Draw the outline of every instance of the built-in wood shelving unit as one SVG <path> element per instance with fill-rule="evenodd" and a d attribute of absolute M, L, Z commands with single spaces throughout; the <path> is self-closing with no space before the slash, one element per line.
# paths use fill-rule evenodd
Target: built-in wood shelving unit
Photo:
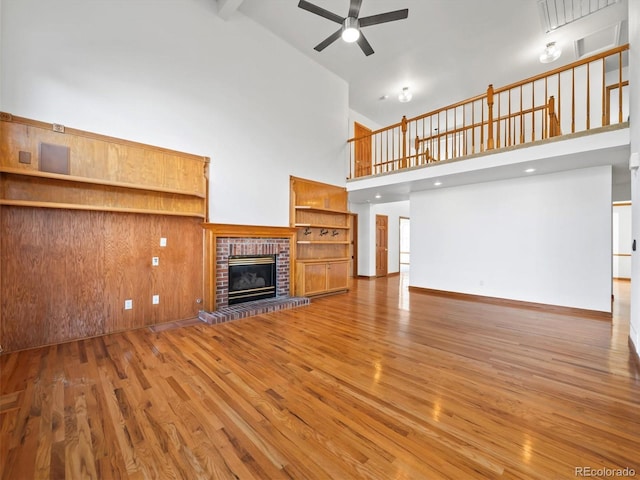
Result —
<path fill-rule="evenodd" d="M 290 225 L 296 228 L 296 243 L 295 282 L 296 294 L 300 296 L 309 296 L 344 291 L 348 289 L 349 270 L 350 260 L 349 256 L 350 234 L 350 213 L 347 208 L 347 193 L 345 188 L 291 176 L 290 182 Z"/>
<path fill-rule="evenodd" d="M 139 213 L 207 218 L 208 158 L 79 130 L 19 117 L 1 112 L 0 117 L 0 205 Z"/>

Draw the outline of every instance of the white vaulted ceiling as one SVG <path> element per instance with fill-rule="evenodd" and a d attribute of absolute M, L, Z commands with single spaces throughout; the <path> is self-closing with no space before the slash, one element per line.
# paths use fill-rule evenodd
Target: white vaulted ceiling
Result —
<path fill-rule="evenodd" d="M 229 17 L 229 11 L 236 9 L 348 82 L 350 108 L 382 125 L 398 122 L 404 114 L 410 117 L 483 93 L 489 84 L 499 87 L 574 61 L 578 58 L 576 42 L 583 47 L 592 43 L 583 41 L 606 29 L 618 32 L 616 40 L 619 45 L 627 42 L 627 0 L 621 0 L 547 33 L 540 14 L 539 0 L 362 0 L 361 17 L 404 8 L 410 9 L 408 19 L 368 27 L 362 30 L 376 53 L 367 58 L 356 44 L 346 44 L 340 39 L 320 53 L 312 48 L 340 27 L 328 20 L 297 7 L 298 0 L 218 0 L 219 10 Z M 537 59 L 549 41 L 556 41 L 563 51 L 562 56 L 553 64 L 542 65 Z M 314 4 L 342 16 L 347 16 L 350 0 L 311 0 Z M 406 85 L 414 92 L 411 103 L 400 103 L 396 97 Z M 612 0 L 580 0 L 585 1 L 611 3 Z M 592 53 L 579 51 L 583 55 Z"/>

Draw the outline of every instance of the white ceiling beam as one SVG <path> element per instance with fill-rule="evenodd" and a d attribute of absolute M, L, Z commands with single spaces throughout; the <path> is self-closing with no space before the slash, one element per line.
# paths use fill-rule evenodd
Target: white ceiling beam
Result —
<path fill-rule="evenodd" d="M 239 7 L 242 4 L 243 0 L 217 0 L 218 10 L 218 16 L 224 20 L 228 20 L 231 16 Z"/>

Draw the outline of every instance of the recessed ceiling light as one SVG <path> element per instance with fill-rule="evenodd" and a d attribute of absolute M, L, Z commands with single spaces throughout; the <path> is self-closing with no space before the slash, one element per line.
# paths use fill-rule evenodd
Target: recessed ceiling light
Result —
<path fill-rule="evenodd" d="M 536 169 L 534 168 L 529 168 L 525 170 L 525 173 L 532 173 L 536 171 Z"/>
<path fill-rule="evenodd" d="M 375 197 L 376 199 L 380 199 L 381 197 L 381 195 L 380 194 L 376 194 Z"/>
<path fill-rule="evenodd" d="M 438 186 L 442 185 L 442 182 L 440 181 L 436 181 L 435 183 L 434 181 L 434 186 Z"/>

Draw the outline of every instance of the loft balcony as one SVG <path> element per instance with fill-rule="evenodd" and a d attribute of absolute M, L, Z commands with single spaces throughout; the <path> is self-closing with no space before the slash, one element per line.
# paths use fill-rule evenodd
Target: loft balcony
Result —
<path fill-rule="evenodd" d="M 357 203 L 368 201 L 373 191 L 387 186 L 384 202 L 406 199 L 410 191 L 431 188 L 445 177 L 449 185 L 508 178 L 521 174 L 524 167 L 540 169 L 541 173 L 608 164 L 614 166 L 614 182 L 623 180 L 629 153 L 629 83 L 628 79 L 629 53 L 627 44 L 507 86 L 496 88 L 492 85 L 481 95 L 408 119 L 404 117 L 398 123 L 349 139 L 349 173 L 347 187 L 350 193 L 350 201 Z"/>

